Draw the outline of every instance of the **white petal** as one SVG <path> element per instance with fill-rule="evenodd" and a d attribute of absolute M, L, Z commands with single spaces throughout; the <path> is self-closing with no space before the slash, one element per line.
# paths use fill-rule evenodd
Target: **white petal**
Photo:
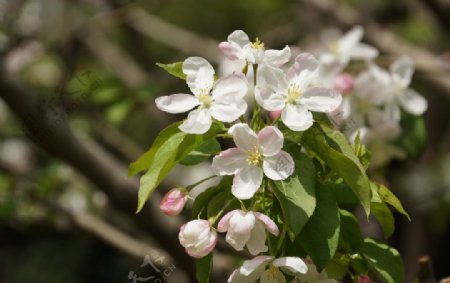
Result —
<path fill-rule="evenodd" d="M 405 88 L 409 86 L 414 72 L 414 64 L 412 60 L 408 57 L 406 56 L 402 56 L 402 57 L 396 60 L 390 67 L 390 71 L 392 75 L 394 81 L 398 83 L 401 87 Z"/>
<path fill-rule="evenodd" d="M 331 112 L 340 106 L 342 101 L 342 97 L 339 92 L 332 89 L 321 87 L 315 87 L 307 89 L 300 99 L 300 103 L 304 105 L 311 111 L 326 112 L 326 113 Z"/>
<path fill-rule="evenodd" d="M 277 128 L 273 126 L 268 126 L 264 128 L 258 133 L 258 137 L 259 145 L 261 149 L 263 155 L 267 157 L 272 156 L 280 152 L 283 146 L 284 142 L 284 137 L 280 130 Z"/>
<path fill-rule="evenodd" d="M 229 228 L 229 222 L 231 218 L 234 214 L 239 213 L 240 210 L 234 210 L 225 214 L 221 219 L 218 224 L 217 232 L 226 232 Z"/>
<path fill-rule="evenodd" d="M 211 115 L 216 119 L 220 121 L 229 123 L 237 120 L 240 116 L 244 115 L 248 107 L 246 101 L 243 99 L 237 99 L 239 100 L 226 102 L 222 101 L 214 101 L 211 106 L 210 111 Z"/>
<path fill-rule="evenodd" d="M 258 104 L 266 110 L 269 111 L 278 111 L 284 108 L 285 106 L 284 96 L 281 93 L 275 92 L 270 88 L 262 86 L 257 85 L 254 90 L 255 98 Z"/>
<path fill-rule="evenodd" d="M 251 150 L 252 149 L 256 146 L 258 145 L 258 140 L 257 136 L 254 131 L 250 129 L 248 125 L 243 123 L 239 123 L 234 125 L 229 129 L 228 133 L 232 135 L 235 143 L 237 147 L 245 151 Z"/>
<path fill-rule="evenodd" d="M 200 57 L 188 57 L 183 63 L 183 73 L 187 75 L 186 81 L 189 87 L 193 93 L 197 95 L 203 92 L 209 93 L 213 86 L 214 82 L 214 76 L 215 72 L 213 68 L 209 62 L 205 59 Z"/>
<path fill-rule="evenodd" d="M 246 77 L 242 74 L 233 74 L 218 80 L 212 93 L 213 98 L 217 100 L 220 99 L 228 99 L 226 100 L 233 99 L 231 100 L 239 99 L 243 99 L 246 95 L 248 91 L 248 83 Z"/>
<path fill-rule="evenodd" d="M 415 91 L 416 90 L 411 89 L 407 89 L 400 97 L 400 103 L 405 110 L 410 113 L 416 115 L 421 115 L 427 110 L 428 104 L 425 98 Z"/>
<path fill-rule="evenodd" d="M 239 199 L 243 200 L 252 198 L 261 185 L 263 177 L 263 173 L 261 168 L 254 166 L 248 165 L 238 172 L 235 176 L 233 180 L 232 191 L 233 195 Z"/>
<path fill-rule="evenodd" d="M 281 69 L 264 65 L 263 65 L 258 68 L 257 75 L 257 85 L 262 87 L 268 88 L 274 92 L 280 92 L 287 89 L 288 85 L 285 74 Z"/>
<path fill-rule="evenodd" d="M 229 42 L 234 43 L 241 47 L 243 47 L 248 44 L 250 43 L 249 37 L 248 36 L 244 31 L 240 30 L 237 30 L 233 32 L 227 38 Z"/>
<path fill-rule="evenodd" d="M 240 268 L 239 270 L 242 275 L 248 276 L 252 274 L 253 273 L 259 273 L 258 279 L 262 273 L 265 269 L 267 265 L 274 258 L 271 256 L 259 256 L 250 260 L 246 260 Z M 261 272 L 255 272 L 259 270 Z M 251 282 L 253 281 L 249 281 L 247 282 Z"/>
<path fill-rule="evenodd" d="M 295 62 L 289 69 L 288 72 L 288 79 L 290 82 L 292 78 L 300 75 L 300 73 L 306 70 L 312 72 L 316 71 L 317 70 L 319 66 L 319 62 L 318 61 L 312 54 L 308 53 L 301 53 L 296 57 Z"/>
<path fill-rule="evenodd" d="M 353 47 L 358 43 L 359 43 L 363 36 L 363 28 L 360 26 L 356 26 L 341 37 L 338 42 L 340 51 L 343 53 L 347 52 L 347 50 Z"/>
<path fill-rule="evenodd" d="M 277 267 L 282 267 L 280 268 L 286 269 L 294 274 L 298 273 L 303 274 L 307 273 L 308 269 L 307 265 L 305 263 L 301 258 L 295 257 L 283 257 L 277 259 L 273 261 L 273 265 Z"/>
<path fill-rule="evenodd" d="M 249 239 L 246 244 L 250 254 L 255 255 L 268 251 L 268 248 L 265 243 L 267 238 L 266 233 L 264 226 L 261 222 L 256 222 L 253 229 L 252 230 Z"/>
<path fill-rule="evenodd" d="M 179 127 L 182 131 L 187 133 L 194 134 L 202 134 L 208 131 L 212 123 L 211 115 L 210 114 L 208 109 L 196 109 L 198 110 L 191 111 L 188 116 L 188 117 Z"/>
<path fill-rule="evenodd" d="M 285 277 L 281 271 L 279 269 L 275 268 L 276 269 L 267 269 L 261 276 L 260 283 L 286 283 L 286 281 Z"/>
<path fill-rule="evenodd" d="M 214 174 L 222 176 L 225 175 L 233 175 L 237 173 L 240 169 L 247 165 L 246 158 L 247 160 L 247 155 L 241 150 L 237 148 L 230 148 L 230 149 L 223 151 L 218 155 L 213 158 L 212 165 L 212 170 Z"/>
<path fill-rule="evenodd" d="M 304 131 L 311 127 L 313 123 L 313 118 L 311 112 L 309 112 L 307 108 L 301 105 L 297 105 L 287 104 L 285 108 L 282 113 L 281 118 L 284 124 L 289 128 L 294 131 Z"/>
<path fill-rule="evenodd" d="M 256 222 L 256 218 L 252 212 L 245 212 L 241 210 L 237 210 L 237 211 L 231 218 L 229 224 L 229 231 L 233 231 L 234 233 L 241 234 L 247 234 L 249 235 L 252 229 L 253 229 Z"/>
<path fill-rule="evenodd" d="M 245 246 L 250 238 L 250 233 L 246 234 L 240 234 L 236 233 L 231 230 L 229 230 L 226 235 L 225 239 L 227 243 L 233 247 L 236 251 L 242 251 Z"/>
<path fill-rule="evenodd" d="M 198 100 L 195 96 L 188 94 L 183 94 L 175 94 L 168 96 L 164 96 L 156 98 L 155 101 L 157 108 L 163 111 L 174 114 L 178 113 L 182 113 L 190 110 L 196 106 L 200 104 Z"/>
<path fill-rule="evenodd" d="M 283 180 L 289 177 L 293 173 L 295 168 L 295 164 L 290 154 L 284 151 L 282 151 L 276 155 L 271 157 L 265 158 L 263 162 L 263 166 L 264 174 L 269 178 L 273 180 Z"/>
<path fill-rule="evenodd" d="M 377 49 L 369 45 L 362 43 L 358 43 L 353 47 L 348 50 L 348 56 L 352 58 L 359 59 L 363 59 L 368 60 L 373 59 L 379 55 L 379 53 Z"/>
<path fill-rule="evenodd" d="M 275 236 L 278 236 L 279 234 L 279 230 L 277 226 L 273 220 L 268 217 L 268 216 L 258 212 L 256 212 L 254 213 L 256 218 L 263 223 L 268 231 Z"/>
<path fill-rule="evenodd" d="M 266 50 L 264 53 L 264 62 L 262 62 L 271 66 L 280 67 L 286 63 L 289 62 L 291 56 L 291 52 L 289 47 L 285 45 L 285 48 L 281 50 Z"/>

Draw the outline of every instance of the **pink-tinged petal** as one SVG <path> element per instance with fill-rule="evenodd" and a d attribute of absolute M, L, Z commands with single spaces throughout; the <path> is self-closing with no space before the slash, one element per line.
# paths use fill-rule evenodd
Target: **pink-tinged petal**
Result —
<path fill-rule="evenodd" d="M 225 175 L 232 175 L 237 174 L 239 170 L 247 165 L 246 158 L 247 160 L 247 155 L 241 149 L 237 148 L 233 148 L 223 151 L 218 155 L 213 158 L 212 165 L 212 170 L 214 174 L 222 176 Z"/>
<path fill-rule="evenodd" d="M 263 224 L 259 222 L 256 222 L 251 232 L 250 237 L 246 244 L 247 247 L 249 252 L 253 255 L 257 255 L 262 253 L 268 251 L 268 248 L 266 244 L 267 235 Z"/>
<path fill-rule="evenodd" d="M 233 231 L 234 233 L 241 234 L 250 234 L 250 233 L 254 226 L 256 221 L 254 214 L 250 212 L 248 213 L 241 210 L 238 210 L 231 218 L 229 222 L 229 231 Z"/>
<path fill-rule="evenodd" d="M 290 154 L 282 150 L 280 153 L 271 157 L 265 158 L 263 162 L 263 166 L 264 174 L 269 178 L 273 180 L 284 180 L 289 177 L 293 173 L 295 168 L 295 164 Z"/>
<path fill-rule="evenodd" d="M 264 62 L 262 63 L 272 66 L 276 67 L 280 67 L 289 61 L 291 57 L 291 52 L 289 46 L 284 46 L 286 47 L 281 50 L 266 50 L 264 53 Z"/>
<path fill-rule="evenodd" d="M 333 83 L 333 89 L 339 92 L 343 95 L 347 94 L 351 91 L 353 90 L 354 84 L 354 79 L 352 75 L 347 73 L 343 73 L 336 77 Z"/>
<path fill-rule="evenodd" d="M 236 120 L 246 112 L 248 107 L 246 101 L 243 99 L 239 99 L 232 101 L 233 100 L 227 101 L 214 101 L 211 106 L 210 110 L 211 116 L 220 121 L 230 123 Z"/>
<path fill-rule="evenodd" d="M 286 283 L 286 281 L 285 277 L 281 271 L 277 269 L 273 270 L 267 269 L 261 276 L 259 283 Z"/>
<path fill-rule="evenodd" d="M 358 44 L 361 40 L 364 32 L 362 27 L 360 26 L 356 26 L 346 33 L 339 39 L 338 43 L 339 51 L 341 52 L 345 52 L 353 47 Z"/>
<path fill-rule="evenodd" d="M 242 49 L 234 44 L 227 42 L 220 42 L 218 46 L 224 55 L 225 56 L 229 59 L 233 61 L 240 60 L 241 58 L 240 54 L 242 51 Z"/>
<path fill-rule="evenodd" d="M 251 150 L 255 148 L 254 147 L 258 145 L 258 139 L 256 134 L 255 133 L 247 124 L 243 123 L 239 123 L 234 125 L 229 129 L 228 133 L 232 135 L 235 143 L 237 147 L 245 151 Z"/>
<path fill-rule="evenodd" d="M 285 103 L 284 96 L 280 93 L 275 92 L 271 89 L 265 86 L 261 86 L 257 85 L 254 90 L 255 96 L 255 98 L 258 104 L 266 110 L 269 111 L 280 111 L 285 107 Z"/>
<path fill-rule="evenodd" d="M 239 212 L 241 210 L 234 210 L 225 214 L 221 219 L 218 224 L 217 232 L 226 232 L 229 228 L 229 221 L 230 219 L 234 214 Z"/>
<path fill-rule="evenodd" d="M 196 109 L 198 110 L 191 111 L 188 116 L 187 118 L 179 127 L 183 132 L 193 134 L 202 134 L 206 132 L 210 129 L 212 122 L 211 116 L 208 109 Z"/>
<path fill-rule="evenodd" d="M 212 88 L 214 84 L 214 76 L 215 72 L 213 68 L 209 62 L 205 59 L 200 57 L 188 57 L 183 63 L 183 73 L 187 75 L 186 81 L 189 87 L 194 94 L 198 95 L 202 93 L 208 93 Z"/>
<path fill-rule="evenodd" d="M 234 61 L 234 60 L 238 60 L 245 59 L 246 51 L 245 53 L 244 47 L 249 44 L 250 44 L 250 41 L 248 35 L 244 32 L 240 30 L 238 30 L 231 33 L 228 37 L 228 41 L 226 42 L 222 42 L 219 44 L 219 48 L 224 54 L 227 58 Z"/>
<path fill-rule="evenodd" d="M 275 222 L 266 215 L 258 212 L 256 212 L 254 213 L 256 218 L 263 223 L 268 231 L 275 236 L 278 236 L 279 234 L 279 230 Z"/>
<path fill-rule="evenodd" d="M 280 152 L 283 146 L 284 142 L 284 137 L 280 130 L 273 126 L 267 126 L 261 130 L 258 134 L 258 141 L 263 155 L 266 157 L 272 156 Z"/>
<path fill-rule="evenodd" d="M 234 74 L 226 77 L 222 78 L 217 81 L 213 91 L 212 95 L 215 100 L 221 100 L 225 101 L 232 100 L 243 99 L 246 95 L 248 91 L 248 82 L 246 78 L 243 74 Z"/>
<path fill-rule="evenodd" d="M 301 104 L 305 105 L 310 111 L 315 111 L 328 113 L 333 111 L 340 106 L 342 101 L 342 97 L 339 92 L 328 88 L 320 87 L 314 87 L 305 91 L 304 95 L 300 98 Z"/>
<path fill-rule="evenodd" d="M 183 189 L 175 188 L 177 189 L 173 189 L 166 193 L 160 203 L 160 210 L 165 214 L 169 216 L 174 216 L 179 214 L 183 209 L 186 203 L 188 198 L 188 194 L 186 190 L 181 190 Z"/>
<path fill-rule="evenodd" d="M 233 32 L 228 36 L 228 42 L 237 44 L 238 46 L 243 47 L 250 43 L 249 37 L 248 36 L 244 31 L 240 30 L 237 30 Z"/>
<path fill-rule="evenodd" d="M 372 283 L 372 281 L 369 276 L 365 275 L 360 275 L 358 278 L 358 279 L 357 283 Z"/>
<path fill-rule="evenodd" d="M 233 195 L 237 198 L 243 200 L 252 198 L 261 185 L 263 177 L 263 172 L 261 168 L 254 166 L 248 165 L 238 172 L 235 176 L 233 180 L 232 191 Z"/>
<path fill-rule="evenodd" d="M 314 72 L 318 69 L 319 65 L 319 63 L 317 59 L 311 54 L 307 53 L 301 53 L 296 57 L 295 62 L 289 69 L 287 75 L 288 81 L 291 81 L 294 77 L 298 77 L 302 72 L 306 70 L 310 72 Z"/>
<path fill-rule="evenodd" d="M 280 268 L 285 269 L 294 274 L 298 274 L 298 273 L 302 274 L 306 274 L 308 270 L 308 268 L 304 261 L 301 258 L 297 257 L 283 257 L 277 259 L 273 261 L 273 265 Z"/>
<path fill-rule="evenodd" d="M 174 114 L 181 113 L 188 111 L 200 104 L 198 100 L 195 96 L 188 94 L 183 94 L 175 94 L 168 96 L 164 96 L 156 98 L 155 101 L 157 108 L 163 111 Z"/>
<path fill-rule="evenodd" d="M 282 110 L 274 110 L 276 111 L 271 111 L 269 112 L 269 116 L 272 121 L 274 121 L 280 117 L 282 112 Z"/>
<path fill-rule="evenodd" d="M 394 62 L 393 62 L 389 69 L 391 74 L 394 81 L 402 87 L 405 88 L 409 86 L 415 69 L 413 61 L 409 57 L 405 56 L 403 56 Z"/>
<path fill-rule="evenodd" d="M 425 98 L 415 91 L 416 90 L 411 89 L 407 89 L 400 97 L 400 103 L 403 108 L 408 112 L 415 115 L 421 115 L 427 110 L 428 104 Z"/>
<path fill-rule="evenodd" d="M 289 128 L 294 131 L 304 131 L 311 127 L 313 123 L 313 118 L 311 113 L 305 106 L 299 105 L 287 104 L 285 108 L 282 113 L 281 118 L 284 124 Z"/>
<path fill-rule="evenodd" d="M 375 48 L 369 45 L 362 43 L 358 43 L 347 51 L 350 58 L 358 59 L 369 60 L 376 58 L 379 54 L 378 50 Z"/>
<path fill-rule="evenodd" d="M 186 250 L 189 255 L 196 258 L 201 258 L 205 256 L 211 252 L 214 248 L 217 242 L 218 236 L 216 232 L 212 228 L 208 221 L 199 219 L 200 220 L 193 220 L 187 223 L 180 228 L 179 237 L 180 243 Z"/>

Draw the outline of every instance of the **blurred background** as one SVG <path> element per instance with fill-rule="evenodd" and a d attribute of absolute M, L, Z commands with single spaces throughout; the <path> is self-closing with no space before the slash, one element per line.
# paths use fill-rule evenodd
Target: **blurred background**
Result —
<path fill-rule="evenodd" d="M 281 0 L 163 0 L 132 1 L 110 0 L 0 0 L 0 283 L 107 282 L 194 282 L 194 264 L 177 242 L 178 226 L 189 217 L 189 212 L 175 219 L 164 216 L 157 208 L 160 194 L 174 186 L 192 183 L 211 174 L 207 164 L 187 168 L 177 167 L 143 211 L 136 215 L 138 179 L 127 179 L 127 165 L 148 149 L 160 129 L 183 117 L 160 112 L 154 106 L 154 97 L 188 90 L 185 84 L 157 67 L 156 62 L 169 63 L 183 60 L 192 55 L 205 57 L 217 67 L 225 68 L 216 45 L 235 29 L 244 29 L 252 39 L 258 36 L 269 48 L 280 48 L 287 44 L 306 50 L 320 46 L 322 33 L 331 27 L 345 31 L 358 23 L 366 29 L 364 41 L 380 49 L 382 55 L 376 63 L 386 67 L 400 55 L 409 55 L 415 60 L 417 71 L 412 85 L 430 102 L 425 118 L 428 139 L 426 149 L 416 160 L 391 161 L 384 169 L 390 188 L 400 197 L 411 216 L 412 222 L 396 214 L 396 232 L 388 242 L 399 250 L 403 257 L 409 283 L 418 273 L 432 271 L 436 281 L 450 275 L 450 2 L 446 0 L 295 1 Z M 235 263 L 226 245 L 219 245 L 212 282 L 224 282 Z M 378 228 L 363 224 L 366 235 L 382 237 Z M 433 267 L 419 268 L 419 258 L 424 262 L 423 256 L 429 256 Z"/>

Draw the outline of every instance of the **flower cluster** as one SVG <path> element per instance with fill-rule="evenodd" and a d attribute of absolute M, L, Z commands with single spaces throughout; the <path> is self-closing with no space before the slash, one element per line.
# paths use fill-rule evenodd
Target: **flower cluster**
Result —
<path fill-rule="evenodd" d="M 239 30 L 229 35 L 228 40 L 219 44 L 220 49 L 228 60 L 241 62 L 245 67 L 240 71 L 218 78 L 211 64 L 201 57 L 190 57 L 179 66 L 181 70 L 177 76 L 185 79 L 192 94 L 180 93 L 156 98 L 156 105 L 160 110 L 170 113 L 181 113 L 190 111 L 187 117 L 178 127 L 183 134 L 205 136 L 213 130 L 215 124 L 222 129 L 218 136 L 233 139 L 235 146 L 220 152 L 212 159 L 212 170 L 214 174 L 230 181 L 230 199 L 212 215 L 207 215 L 206 221 L 200 217 L 185 224 L 180 228 L 179 239 L 189 256 L 202 259 L 214 250 L 220 233 L 226 233 L 225 241 L 237 251 L 247 250 L 254 258 L 246 261 L 232 273 L 228 282 L 284 282 L 287 278 L 293 282 L 336 282 L 330 278 L 309 259 L 286 255 L 282 248 L 288 220 L 273 212 L 274 199 L 273 186 L 303 172 L 303 168 L 297 168 L 296 156 L 303 153 L 299 140 L 289 140 L 290 146 L 298 147 L 295 153 L 286 146 L 288 133 L 301 136 L 316 124 L 316 117 L 329 117 L 336 127 L 342 129 L 351 139 L 358 134 L 362 140 L 368 143 L 375 139 L 386 140 L 397 138 L 400 132 L 401 110 L 420 116 L 426 109 L 426 101 L 409 87 L 414 68 L 410 58 L 401 58 L 392 64 L 388 73 L 372 62 L 379 54 L 375 48 L 360 42 L 363 35 L 362 28 L 356 27 L 341 38 L 330 43 L 328 50 L 315 56 L 310 53 L 303 53 L 293 56 L 288 46 L 280 50 L 265 49 L 264 43 L 257 39 L 252 43 L 247 34 Z M 173 216 L 181 212 L 189 197 L 189 188 L 172 189 L 162 200 L 160 208 L 166 215 Z M 346 68 L 355 60 L 363 60 L 367 68 L 357 75 L 347 73 Z M 253 70 L 253 78 L 248 78 L 247 70 Z M 312 154 L 319 164 L 324 161 Z M 279 225 L 285 226 L 280 233 Z"/>

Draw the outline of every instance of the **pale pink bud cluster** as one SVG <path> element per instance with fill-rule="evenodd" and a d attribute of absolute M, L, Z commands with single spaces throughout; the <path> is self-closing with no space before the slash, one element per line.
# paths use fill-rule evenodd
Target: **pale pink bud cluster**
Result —
<path fill-rule="evenodd" d="M 188 197 L 188 193 L 187 191 L 183 189 L 175 188 L 166 193 L 160 203 L 160 210 L 165 214 L 169 216 L 175 216 L 179 214 L 183 209 L 187 201 Z"/>
<path fill-rule="evenodd" d="M 343 95 L 347 94 L 353 90 L 354 86 L 354 79 L 352 75 L 346 73 L 342 73 L 344 74 L 341 74 L 334 80 L 333 89 L 339 92 Z"/>
<path fill-rule="evenodd" d="M 217 232 L 212 228 L 208 220 L 194 220 L 187 223 L 182 226 L 179 233 L 179 240 L 181 244 L 186 250 L 189 255 L 195 258 L 201 258 L 209 254 L 214 248 L 217 242 L 218 238 Z"/>

